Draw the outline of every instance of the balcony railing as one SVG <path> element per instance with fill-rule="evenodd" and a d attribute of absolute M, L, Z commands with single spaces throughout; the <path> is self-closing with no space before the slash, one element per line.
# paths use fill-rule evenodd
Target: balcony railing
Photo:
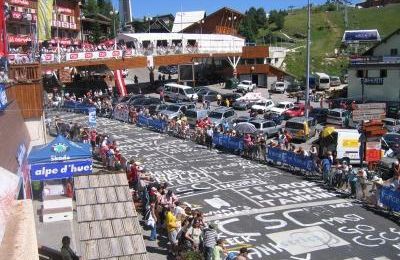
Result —
<path fill-rule="evenodd" d="M 366 57 L 360 56 L 362 57 L 351 57 L 350 60 L 350 64 L 353 65 L 373 64 L 399 64 L 400 62 L 400 56 L 378 56 Z"/>

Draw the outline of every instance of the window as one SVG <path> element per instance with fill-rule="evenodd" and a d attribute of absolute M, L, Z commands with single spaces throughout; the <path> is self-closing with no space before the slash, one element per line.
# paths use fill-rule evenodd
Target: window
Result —
<path fill-rule="evenodd" d="M 387 76 L 387 70 L 386 69 L 382 69 L 381 71 L 380 69 L 380 78 L 386 78 Z"/>
<path fill-rule="evenodd" d="M 394 48 L 390 50 L 390 56 L 398 56 L 398 49 L 396 48 Z"/>
<path fill-rule="evenodd" d="M 368 70 L 357 70 L 357 78 L 361 78 L 368 77 Z"/>
<path fill-rule="evenodd" d="M 262 58 L 257 58 L 256 60 L 256 64 L 264 64 L 264 59 Z"/>

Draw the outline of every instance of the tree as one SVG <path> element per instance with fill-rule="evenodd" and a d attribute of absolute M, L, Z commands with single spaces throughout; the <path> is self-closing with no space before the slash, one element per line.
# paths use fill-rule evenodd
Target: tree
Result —
<path fill-rule="evenodd" d="M 279 30 L 283 28 L 284 26 L 285 18 L 283 14 L 279 14 L 276 18 L 275 23 L 277 29 Z"/>
<path fill-rule="evenodd" d="M 97 14 L 99 12 L 99 8 L 96 0 L 88 0 L 85 5 L 84 8 L 84 13 L 87 14 Z"/>

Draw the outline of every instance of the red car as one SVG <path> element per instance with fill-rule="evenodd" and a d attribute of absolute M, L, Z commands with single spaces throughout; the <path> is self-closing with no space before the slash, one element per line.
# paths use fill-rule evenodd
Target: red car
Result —
<path fill-rule="evenodd" d="M 294 104 L 296 105 L 292 108 L 288 110 L 283 113 L 284 117 L 287 118 L 299 117 L 304 116 L 305 112 L 305 105 L 303 104 Z"/>

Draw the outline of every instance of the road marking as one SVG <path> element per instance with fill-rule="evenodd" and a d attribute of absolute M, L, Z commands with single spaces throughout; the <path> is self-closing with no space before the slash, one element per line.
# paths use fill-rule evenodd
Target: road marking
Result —
<path fill-rule="evenodd" d="M 178 159 L 162 151 L 158 149 L 156 151 L 167 157 L 168 157 L 181 163 L 185 163 L 185 162 Z"/>
<path fill-rule="evenodd" d="M 243 197 L 248 200 L 260 207 L 264 207 L 264 205 L 252 199 L 245 195 L 234 189 L 229 189 L 234 192 L 242 197 Z"/>
<path fill-rule="evenodd" d="M 335 199 L 337 200 L 322 201 L 303 203 L 299 203 L 297 204 L 280 206 L 264 208 L 260 209 L 255 209 L 240 211 L 233 213 L 229 213 L 229 215 L 222 214 L 218 214 L 214 216 L 209 217 L 205 217 L 207 221 L 212 221 L 235 217 L 252 215 L 270 212 L 272 212 L 290 209 L 301 208 L 326 205 L 348 202 L 348 200 L 342 199 Z"/>

